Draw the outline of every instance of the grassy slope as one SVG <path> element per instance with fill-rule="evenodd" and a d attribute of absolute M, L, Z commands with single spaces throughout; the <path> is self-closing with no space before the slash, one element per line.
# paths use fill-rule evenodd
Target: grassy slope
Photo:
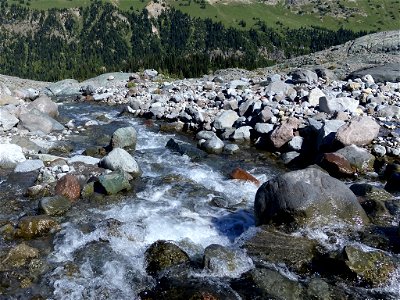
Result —
<path fill-rule="evenodd" d="M 246 28 L 250 28 L 259 20 L 265 21 L 267 25 L 275 28 L 279 28 L 281 23 L 288 27 L 293 28 L 315 25 L 332 29 L 337 29 L 342 27 L 356 31 L 364 30 L 373 31 L 400 29 L 400 0 L 362 0 L 355 2 L 345 0 L 335 1 L 331 5 L 336 7 L 341 4 L 349 8 L 355 8 L 359 11 L 364 12 L 368 17 L 358 13 L 350 14 L 351 16 L 347 18 L 336 18 L 326 15 L 321 17 L 321 13 L 310 13 L 314 7 L 303 7 L 302 10 L 306 13 L 300 14 L 290 10 L 282 5 L 270 6 L 257 2 L 250 4 L 233 3 L 228 5 L 224 4 L 206 4 L 205 8 L 201 8 L 200 4 L 192 0 L 188 6 L 189 0 L 165 0 L 172 6 L 195 17 L 210 18 L 215 21 L 219 21 L 226 25 L 240 28 L 239 22 L 242 20 L 246 22 Z M 38 9 L 46 9 L 54 7 L 61 8 L 66 8 L 82 6 L 86 6 L 90 4 L 90 0 L 30 0 L 30 7 Z M 150 0 L 107 0 L 116 4 L 123 10 L 128 10 L 132 8 L 136 10 L 143 9 Z M 19 1 L 13 0 L 8 1 L 18 3 Z"/>

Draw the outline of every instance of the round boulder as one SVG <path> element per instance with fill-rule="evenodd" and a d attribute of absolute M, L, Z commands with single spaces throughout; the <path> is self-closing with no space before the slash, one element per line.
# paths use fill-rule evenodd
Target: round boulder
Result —
<path fill-rule="evenodd" d="M 360 116 L 352 119 L 348 124 L 341 126 L 338 130 L 336 134 L 336 139 L 340 142 L 345 146 L 351 145 L 353 144 L 359 146 L 367 145 L 371 143 L 373 139 L 377 137 L 379 132 L 380 126 L 376 121 L 371 118 L 366 116 L 362 117 Z"/>
<path fill-rule="evenodd" d="M 130 126 L 131 127 L 126 127 L 117 129 L 113 134 L 112 136 L 111 143 L 112 148 L 123 148 L 128 147 L 134 150 L 136 146 L 137 140 L 137 132 L 135 128 Z"/>
<path fill-rule="evenodd" d="M 105 157 L 99 162 L 99 166 L 115 171 L 120 170 L 124 171 L 131 174 L 132 176 L 136 177 L 140 175 L 140 169 L 136 161 L 128 152 L 123 149 L 119 148 L 115 148 Z"/>
<path fill-rule="evenodd" d="M 320 170 L 315 168 L 307 168 L 302 170 L 294 171 L 283 174 L 276 177 L 263 184 L 257 191 L 254 204 L 256 225 L 268 224 L 272 223 L 275 224 L 321 226 L 334 223 L 343 222 L 350 224 L 361 224 L 370 222 L 367 215 L 358 202 L 356 197 L 348 187 L 343 183 Z"/>
<path fill-rule="evenodd" d="M 145 255 L 147 263 L 146 271 L 150 274 L 154 275 L 168 268 L 178 265 L 191 262 L 188 255 L 176 245 L 170 242 L 160 240 L 154 243 L 146 250 Z"/>

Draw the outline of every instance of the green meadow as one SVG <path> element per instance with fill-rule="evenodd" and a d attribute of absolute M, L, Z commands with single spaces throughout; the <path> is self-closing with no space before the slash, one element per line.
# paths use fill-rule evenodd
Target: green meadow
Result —
<path fill-rule="evenodd" d="M 297 28 L 301 27 L 318 26 L 331 29 L 345 28 L 355 31 L 378 31 L 400 29 L 400 0 L 369 0 L 349 1 L 343 0 L 331 2 L 328 7 L 316 7 L 312 5 L 306 5 L 297 10 L 291 9 L 282 4 L 271 6 L 258 1 L 247 4 L 236 2 L 228 4 L 217 2 L 211 4 L 203 0 L 166 0 L 169 5 L 194 17 L 207 18 L 221 22 L 225 25 L 240 28 L 249 29 L 260 21 L 264 22 L 267 26 L 279 29 L 280 27 Z M 91 0 L 9 0 L 8 2 L 28 6 L 34 9 L 44 10 L 52 8 L 69 8 L 86 6 L 90 5 Z M 148 4 L 149 0 L 108 0 L 123 10 L 131 10 L 140 11 Z M 335 17 L 329 15 L 331 11 L 335 12 Z"/>

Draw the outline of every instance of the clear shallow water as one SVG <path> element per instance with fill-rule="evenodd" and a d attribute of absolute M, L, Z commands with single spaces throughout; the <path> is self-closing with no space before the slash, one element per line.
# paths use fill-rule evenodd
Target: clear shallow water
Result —
<path fill-rule="evenodd" d="M 60 109 L 67 120 L 74 119 L 76 127 L 92 120 L 98 120 L 101 125 L 71 137 L 75 154 L 80 154 L 86 147 L 96 145 L 96 139 L 104 135 L 111 135 L 116 128 L 131 124 L 138 130 L 138 145 L 134 156 L 143 172 L 136 191 L 121 195 L 118 200 L 109 204 L 82 201 L 73 207 L 63 219 L 62 229 L 56 236 L 53 244 L 54 248 L 48 259 L 53 267 L 44 279 L 52 291 L 48 298 L 59 299 L 138 299 L 138 293 L 155 285 L 155 280 L 147 275 L 145 269 L 144 252 L 156 240 L 166 240 L 173 241 L 189 254 L 192 261 L 201 262 L 205 247 L 214 244 L 219 244 L 235 250 L 236 270 L 227 270 L 222 266 L 214 271 L 193 271 L 192 277 L 207 278 L 223 287 L 227 284 L 225 278 L 237 278 L 243 273 L 254 267 L 252 261 L 240 247 L 244 241 L 253 235 L 257 230 L 254 226 L 253 203 L 257 185 L 229 179 L 228 174 L 237 166 L 244 168 L 263 182 L 284 171 L 255 152 L 246 152 L 233 157 L 213 156 L 199 160 L 192 160 L 188 157 L 176 154 L 165 148 L 167 141 L 171 138 L 185 142 L 191 142 L 187 137 L 158 132 L 143 121 L 126 117 L 118 117 L 120 109 L 116 107 L 96 106 L 85 104 L 66 104 Z M 300 231 L 293 235 L 307 236 L 332 250 L 340 249 L 344 246 L 355 242 L 350 238 L 342 237 L 340 223 L 336 228 L 309 229 Z M 379 292 L 389 292 L 400 297 L 399 270 L 397 270 L 387 286 L 375 290 Z M 221 197 L 237 203 L 237 207 L 229 209 L 217 207 L 213 204 L 214 197 Z M 282 265 L 276 266 L 268 265 L 292 280 L 302 280 L 299 276 L 289 271 Z M 331 237 L 335 235 L 336 243 L 331 242 Z"/>

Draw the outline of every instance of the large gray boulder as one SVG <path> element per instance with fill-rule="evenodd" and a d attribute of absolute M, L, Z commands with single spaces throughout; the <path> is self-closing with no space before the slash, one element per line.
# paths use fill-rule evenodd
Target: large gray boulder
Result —
<path fill-rule="evenodd" d="M 123 148 L 127 147 L 132 149 L 134 150 L 136 146 L 137 140 L 137 132 L 135 128 L 131 126 L 130 127 L 126 127 L 120 128 L 115 131 L 112 136 L 111 142 L 111 146 L 114 148 Z"/>
<path fill-rule="evenodd" d="M 41 112 L 48 115 L 53 118 L 57 117 L 59 114 L 58 109 L 58 105 L 51 100 L 48 96 L 43 95 L 38 98 L 28 105 L 28 110 L 35 109 L 36 109 Z"/>
<path fill-rule="evenodd" d="M 376 121 L 371 118 L 366 116 L 362 117 L 354 117 L 349 123 L 339 128 L 336 134 L 336 140 L 340 142 L 345 146 L 353 144 L 359 146 L 367 145 L 371 143 L 373 139 L 377 137 L 379 132 L 380 126 Z"/>
<path fill-rule="evenodd" d="M 136 161 L 128 152 L 123 149 L 119 148 L 115 148 L 106 156 L 99 162 L 99 166 L 115 171 L 120 170 L 124 171 L 130 174 L 135 177 L 140 176 L 140 169 Z"/>
<path fill-rule="evenodd" d="M 81 86 L 77 80 L 73 79 L 66 79 L 64 80 L 49 84 L 43 91 L 46 95 L 51 96 L 68 96 L 79 95 L 80 93 L 80 86 Z"/>
<path fill-rule="evenodd" d="M 0 144 L 0 168 L 14 168 L 17 164 L 26 160 L 25 156 L 24 155 L 20 146 L 13 144 Z"/>
<path fill-rule="evenodd" d="M 331 98 L 329 97 L 320 97 L 319 100 L 319 107 L 320 111 L 332 114 L 332 113 L 339 112 L 347 111 L 351 112 L 355 112 L 359 104 L 359 101 L 348 97 Z"/>
<path fill-rule="evenodd" d="M 207 140 L 203 143 L 201 147 L 208 153 L 213 154 L 218 154 L 222 153 L 224 146 L 224 142 L 216 136 L 213 137 Z"/>
<path fill-rule="evenodd" d="M 7 131 L 14 127 L 19 121 L 7 108 L 0 108 L 0 129 Z"/>
<path fill-rule="evenodd" d="M 294 84 L 303 84 L 301 83 L 310 84 L 314 84 L 318 82 L 318 75 L 314 72 L 309 70 L 303 69 L 299 69 L 291 72 L 290 75 L 292 75 L 292 80 Z"/>
<path fill-rule="evenodd" d="M 275 224 L 321 226 L 334 223 L 343 222 L 349 224 L 361 224 L 369 222 L 367 215 L 358 202 L 356 197 L 350 189 L 342 182 L 315 168 L 307 168 L 302 170 L 294 171 L 283 174 L 276 177 L 263 184 L 257 191 L 254 204 L 256 225 L 269 224 Z"/>
<path fill-rule="evenodd" d="M 213 127 L 218 130 L 222 130 L 226 128 L 231 128 L 235 122 L 239 117 L 237 113 L 235 111 L 227 110 L 229 111 L 225 111 L 215 119 Z"/>
<path fill-rule="evenodd" d="M 32 109 L 32 110 L 24 112 L 19 116 L 20 124 L 25 128 L 32 132 L 41 132 L 47 134 L 53 131 L 60 131 L 64 130 L 64 126 L 46 114 L 41 112 L 36 109 Z"/>
<path fill-rule="evenodd" d="M 350 74 L 348 78 L 353 79 L 357 78 L 361 78 L 366 75 L 370 75 L 374 78 L 375 82 L 400 82 L 400 63 L 391 63 L 383 65 L 356 71 Z M 397 44 L 399 39 L 397 32 Z"/>

